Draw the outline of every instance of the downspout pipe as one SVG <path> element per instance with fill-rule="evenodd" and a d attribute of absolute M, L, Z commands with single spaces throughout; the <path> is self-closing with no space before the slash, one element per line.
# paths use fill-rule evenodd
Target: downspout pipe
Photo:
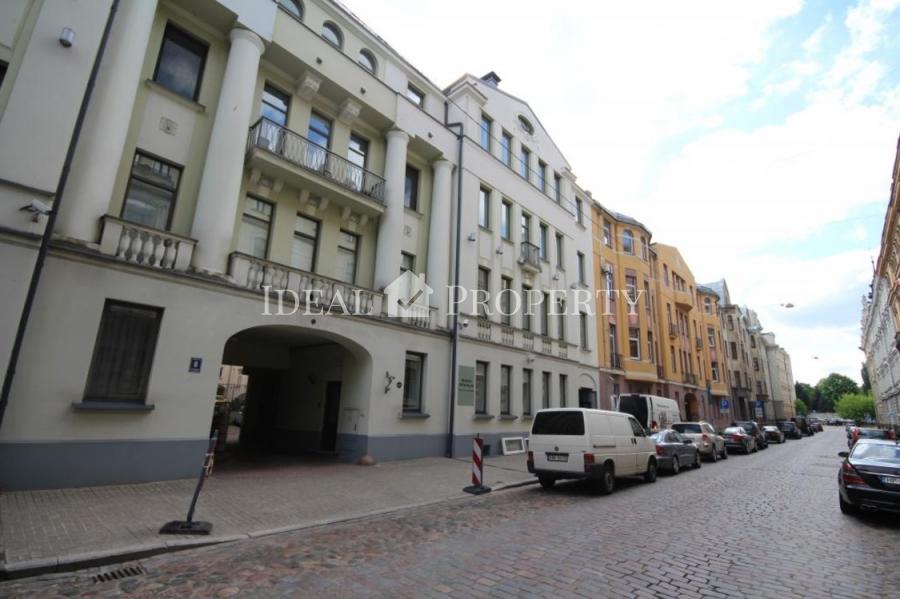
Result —
<path fill-rule="evenodd" d="M 81 133 L 90 101 L 118 7 L 120 0 L 113 0 L 110 6 L 109 13 L 91 70 L 76 119 L 54 196 L 53 206 L 47 217 L 47 222 L 44 230 L 19 320 L 0 395 L 0 428 L 2 425 L 18 361 L 37 290 L 62 201 L 78 141 Z"/>
<path fill-rule="evenodd" d="M 454 259 L 453 307 L 451 338 L 451 367 L 449 403 L 449 416 L 446 455 L 449 459 L 454 457 L 455 407 L 457 401 L 458 383 L 459 324 L 458 301 L 460 278 L 461 221 L 462 203 L 464 129 L 462 122 L 449 123 L 449 103 L 445 99 L 444 106 L 444 125 L 449 129 L 455 129 L 458 143 L 457 156 L 457 174 L 455 238 Z"/>

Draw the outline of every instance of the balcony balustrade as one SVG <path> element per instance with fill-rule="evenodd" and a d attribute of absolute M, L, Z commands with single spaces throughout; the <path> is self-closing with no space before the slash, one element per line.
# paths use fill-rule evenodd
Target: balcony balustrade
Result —
<path fill-rule="evenodd" d="M 611 368 L 618 369 L 622 369 L 622 357 L 620 353 L 613 353 L 610 357 L 610 364 Z"/>
<path fill-rule="evenodd" d="M 122 261 L 158 269 L 185 272 L 190 266 L 196 240 L 106 215 L 102 219 L 102 230 L 99 250 L 101 254 L 112 256 Z"/>
<path fill-rule="evenodd" d="M 529 270 L 536 273 L 541 271 L 540 256 L 540 248 L 536 245 L 529 242 L 522 242 L 520 245 L 520 255 L 518 261 L 521 266 L 526 270 Z"/>

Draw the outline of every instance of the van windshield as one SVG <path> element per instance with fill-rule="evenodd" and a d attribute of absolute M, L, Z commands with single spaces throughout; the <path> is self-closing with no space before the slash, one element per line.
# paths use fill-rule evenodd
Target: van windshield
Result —
<path fill-rule="evenodd" d="M 618 411 L 630 414 L 636 418 L 640 424 L 646 427 L 648 424 L 648 403 L 647 398 L 639 395 L 619 395 Z"/>
<path fill-rule="evenodd" d="M 532 435 L 576 435 L 581 436 L 585 433 L 583 413 L 578 411 L 541 411 L 536 416 L 532 428 Z"/>

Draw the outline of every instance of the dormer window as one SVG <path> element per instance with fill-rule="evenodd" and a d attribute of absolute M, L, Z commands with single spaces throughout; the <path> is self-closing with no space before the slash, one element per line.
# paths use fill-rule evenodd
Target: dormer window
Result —
<path fill-rule="evenodd" d="M 321 34 L 324 39 L 333 45 L 338 48 L 342 48 L 343 42 L 343 36 L 339 28 L 334 23 L 326 22 L 323 26 L 322 32 Z"/>
<path fill-rule="evenodd" d="M 528 119 L 521 115 L 518 116 L 519 125 L 527 134 L 532 135 L 534 134 L 534 127 Z"/>
<path fill-rule="evenodd" d="M 410 84 L 407 88 L 406 93 L 406 97 L 415 104 L 420 107 L 423 107 L 425 97 L 424 93 L 412 85 Z"/>
<path fill-rule="evenodd" d="M 362 67 L 366 70 L 375 75 L 377 64 L 376 60 L 374 56 L 369 50 L 364 49 L 360 51 L 357 61 Z"/>
<path fill-rule="evenodd" d="M 302 5 L 299 0 L 277 0 L 277 4 L 289 13 L 298 19 L 302 20 L 303 16 L 303 10 Z"/>

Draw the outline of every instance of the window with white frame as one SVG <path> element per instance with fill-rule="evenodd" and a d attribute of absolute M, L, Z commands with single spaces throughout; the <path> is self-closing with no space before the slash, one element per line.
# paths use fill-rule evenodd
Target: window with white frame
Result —
<path fill-rule="evenodd" d="M 501 415 L 511 415 L 511 389 L 512 367 L 507 365 L 501 365 L 501 370 L 500 374 L 501 378 L 500 383 L 500 411 Z"/>
<path fill-rule="evenodd" d="M 247 195 L 245 199 L 238 243 L 238 251 L 257 258 L 266 259 L 268 255 L 269 238 L 272 218 L 274 208 L 272 203 Z"/>
<path fill-rule="evenodd" d="M 479 190 L 479 203 L 478 222 L 479 226 L 489 230 L 490 226 L 490 191 L 482 187 Z"/>
<path fill-rule="evenodd" d="M 407 352 L 406 354 L 403 393 L 403 412 L 408 413 L 421 413 L 423 406 L 423 388 L 424 366 L 425 356 L 419 353 Z"/>
<path fill-rule="evenodd" d="M 633 359 L 640 359 L 640 328 L 636 327 L 629 327 L 629 356 Z"/>
<path fill-rule="evenodd" d="M 487 414 L 488 382 L 488 363 L 476 361 L 475 392 L 475 414 Z"/>

